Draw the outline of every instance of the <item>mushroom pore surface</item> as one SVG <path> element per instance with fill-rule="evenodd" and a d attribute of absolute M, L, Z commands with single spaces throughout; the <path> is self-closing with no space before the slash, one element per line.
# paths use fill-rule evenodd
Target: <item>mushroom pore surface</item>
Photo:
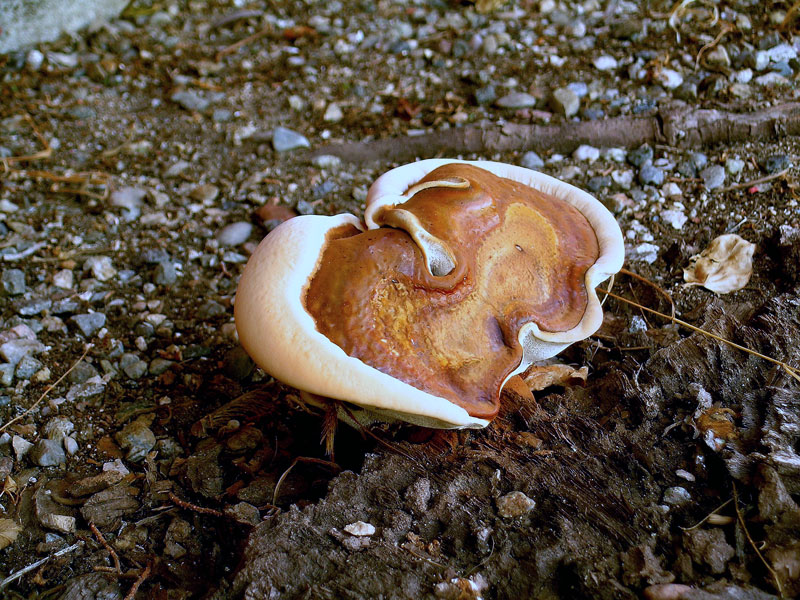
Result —
<path fill-rule="evenodd" d="M 523 350 L 518 339 L 520 328 L 533 320 L 543 332 L 570 330 L 580 322 L 589 300 L 584 282 L 586 272 L 600 255 L 596 234 L 586 218 L 569 203 L 471 165 L 449 164 L 432 171 L 421 182 L 463 178 L 469 187 L 425 186 L 398 207 L 413 214 L 426 232 L 450 249 L 457 265 L 448 274 L 437 276 L 431 273 L 423 252 L 409 233 L 399 228 L 383 227 L 362 232 L 350 225 L 330 231 L 327 243 L 305 292 L 304 304 L 320 332 L 349 355 L 405 383 L 455 403 L 474 417 L 491 418 L 498 412 L 500 391 L 507 375 L 520 365 Z"/>

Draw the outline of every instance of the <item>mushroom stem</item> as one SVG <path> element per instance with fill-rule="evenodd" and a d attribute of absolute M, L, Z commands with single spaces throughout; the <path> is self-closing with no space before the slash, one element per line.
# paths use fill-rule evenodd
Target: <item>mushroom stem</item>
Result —
<path fill-rule="evenodd" d="M 433 276 L 440 277 L 449 274 L 456 266 L 455 256 L 447 244 L 426 230 L 415 215 L 407 210 L 387 207 L 376 216 L 375 222 L 404 230 L 409 234 L 420 249 L 425 257 L 428 270 Z"/>

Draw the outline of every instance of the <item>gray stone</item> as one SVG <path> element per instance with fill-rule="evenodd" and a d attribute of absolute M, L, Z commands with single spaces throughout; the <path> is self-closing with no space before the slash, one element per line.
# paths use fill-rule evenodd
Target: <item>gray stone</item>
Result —
<path fill-rule="evenodd" d="M 29 442 L 25 439 L 18 435 L 13 435 L 11 443 L 13 451 L 14 449 L 15 456 L 17 461 L 21 461 L 28 453 L 33 446 L 33 444 Z"/>
<path fill-rule="evenodd" d="M 544 165 L 544 161 L 537 153 L 532 151 L 528 151 L 521 157 L 520 164 L 522 167 L 530 169 L 541 169 Z"/>
<path fill-rule="evenodd" d="M 477 89 L 474 94 L 475 100 L 478 105 L 489 105 L 497 99 L 496 89 L 494 85 L 491 84 Z"/>
<path fill-rule="evenodd" d="M 67 114 L 74 119 L 79 120 L 91 120 L 96 119 L 97 115 L 96 111 L 92 108 L 88 106 L 82 105 L 71 107 L 66 110 Z"/>
<path fill-rule="evenodd" d="M 568 87 L 556 89 L 553 93 L 551 99 L 551 104 L 554 110 L 566 117 L 574 116 L 578 111 L 580 107 L 580 100 L 576 93 Z"/>
<path fill-rule="evenodd" d="M 656 167 L 649 162 L 646 162 L 641 168 L 639 172 L 639 181 L 643 184 L 648 185 L 660 186 L 663 182 L 665 177 L 664 172 L 661 168 Z"/>
<path fill-rule="evenodd" d="M 24 294 L 26 290 L 26 286 L 25 275 L 23 271 L 19 269 L 5 269 L 0 278 L 0 282 L 2 285 L 2 292 L 7 295 L 11 296 Z"/>
<path fill-rule="evenodd" d="M 74 431 L 74 423 L 65 417 L 54 417 L 47 422 L 43 428 L 42 432 L 46 439 L 52 440 L 60 442 L 68 435 Z"/>
<path fill-rule="evenodd" d="M 128 0 L 76 0 L 66 3 L 61 0 L 3 0 L 0 4 L 0 55 L 31 45 L 54 40 L 63 32 L 74 32 L 94 22 L 113 19 L 128 5 Z"/>
<path fill-rule="evenodd" d="M 53 275 L 53 285 L 59 288 L 64 289 L 70 289 L 73 287 L 74 279 L 74 275 L 72 270 L 66 269 L 62 269 Z"/>
<path fill-rule="evenodd" d="M 203 319 L 211 318 L 220 315 L 225 314 L 226 310 L 224 306 L 213 300 L 207 300 L 198 310 L 198 316 Z"/>
<path fill-rule="evenodd" d="M 635 167 L 640 167 L 649 161 L 651 161 L 654 155 L 653 149 L 648 144 L 644 144 L 633 150 L 627 153 L 627 160 Z"/>
<path fill-rule="evenodd" d="M 189 197 L 205 204 L 211 204 L 219 195 L 219 188 L 213 184 L 207 183 L 196 186 L 191 192 Z"/>
<path fill-rule="evenodd" d="M 123 209 L 121 214 L 122 218 L 125 222 L 131 222 L 136 220 L 140 216 L 142 203 L 147 193 L 146 190 L 132 187 L 124 187 L 112 192 L 110 200 L 111 205 Z"/>
<path fill-rule="evenodd" d="M 177 272 L 173 262 L 166 260 L 159 263 L 154 270 L 153 277 L 153 282 L 158 285 L 173 285 L 177 280 Z"/>
<path fill-rule="evenodd" d="M 704 182 L 705 187 L 709 190 L 719 188 L 724 184 L 726 175 L 724 166 L 719 165 L 711 165 L 700 172 L 700 175 Z"/>
<path fill-rule="evenodd" d="M 335 169 L 340 167 L 342 163 L 341 159 L 337 156 L 333 155 L 317 155 L 312 160 L 312 164 L 318 168 L 327 169 Z"/>
<path fill-rule="evenodd" d="M 181 90 L 172 94 L 170 99 L 187 110 L 201 112 L 205 111 L 210 106 L 211 101 L 201 96 L 194 90 Z"/>
<path fill-rule="evenodd" d="M 781 171 L 791 166 L 791 161 L 789 157 L 783 153 L 779 155 L 773 155 L 768 157 L 762 162 L 762 166 L 768 174 L 773 174 Z"/>
<path fill-rule="evenodd" d="M 594 59 L 593 64 L 595 68 L 601 71 L 607 71 L 612 70 L 617 68 L 618 64 L 617 60 L 613 56 L 603 55 Z"/>
<path fill-rule="evenodd" d="M 689 159 L 698 171 L 702 169 L 707 165 L 708 160 L 706 155 L 700 152 L 692 152 L 689 157 Z"/>
<path fill-rule="evenodd" d="M 276 127 L 273 132 L 272 139 L 273 148 L 278 152 L 284 152 L 303 147 L 310 147 L 310 143 L 306 137 L 292 130 L 282 127 Z"/>
<path fill-rule="evenodd" d="M 38 466 L 45 467 L 57 466 L 66 461 L 66 457 L 65 452 L 60 441 L 48 439 L 41 439 L 30 450 L 28 454 L 31 461 Z"/>
<path fill-rule="evenodd" d="M 90 337 L 104 325 L 106 321 L 106 316 L 102 313 L 96 312 L 86 314 L 76 315 L 70 318 L 70 322 L 74 323 L 85 337 Z"/>
<path fill-rule="evenodd" d="M 53 315 L 71 314 L 79 310 L 80 304 L 75 297 L 67 297 L 53 302 L 50 311 Z"/>
<path fill-rule="evenodd" d="M 596 176 L 591 178 L 587 183 L 587 186 L 590 191 L 595 192 L 611 187 L 612 183 L 612 178 L 609 176 Z"/>
<path fill-rule="evenodd" d="M 66 397 L 68 401 L 72 402 L 76 400 L 85 400 L 98 397 L 104 393 L 105 389 L 105 384 L 94 380 L 90 380 L 83 383 L 75 384 L 69 389 Z"/>
<path fill-rule="evenodd" d="M 692 499 L 690 492 L 684 488 L 675 486 L 668 488 L 664 491 L 663 498 L 663 503 L 673 506 L 682 506 L 688 504 Z"/>
<path fill-rule="evenodd" d="M 515 109 L 522 108 L 531 108 L 536 106 L 537 99 L 529 94 L 521 92 L 513 92 L 498 99 L 495 103 L 498 107 L 505 108 L 511 108 Z"/>
<path fill-rule="evenodd" d="M 697 169 L 692 161 L 688 160 L 680 162 L 677 166 L 677 170 L 680 175 L 687 178 L 693 178 L 697 176 Z"/>
<path fill-rule="evenodd" d="M 0 386 L 9 387 L 13 382 L 13 378 L 15 369 L 15 365 L 8 363 L 2 363 L 0 366 Z"/>
<path fill-rule="evenodd" d="M 157 376 L 162 374 L 171 368 L 170 367 L 175 363 L 170 360 L 161 358 L 156 358 L 151 361 L 148 369 L 149 373 Z"/>
<path fill-rule="evenodd" d="M 716 67 L 729 68 L 731 64 L 730 58 L 724 45 L 718 45 L 712 49 L 712 50 L 705 54 L 704 59 L 705 63 L 710 66 Z"/>
<path fill-rule="evenodd" d="M 21 361 L 24 356 L 41 353 L 46 349 L 45 345 L 38 340 L 22 339 L 11 340 L 0 345 L 0 355 L 4 360 L 13 365 L 17 365 Z"/>
<path fill-rule="evenodd" d="M 114 277 L 117 272 L 113 265 L 110 257 L 100 255 L 100 256 L 89 256 L 84 263 L 84 269 L 92 272 L 93 277 L 100 281 L 107 281 Z"/>
<path fill-rule="evenodd" d="M 132 462 L 138 462 L 144 459 L 148 452 L 155 446 L 156 442 L 155 434 L 149 428 L 149 424 L 152 420 L 152 417 L 143 416 L 130 423 L 115 435 L 115 439 L 123 450 L 127 450 L 126 459 Z"/>
<path fill-rule="evenodd" d="M 771 72 L 758 77 L 753 80 L 755 84 L 764 87 L 781 87 L 785 86 L 787 87 L 793 85 L 791 80 L 776 72 Z"/>
<path fill-rule="evenodd" d="M 161 262 L 169 260 L 170 256 L 168 252 L 161 248 L 147 248 L 141 252 L 141 258 L 144 263 L 156 265 Z"/>
<path fill-rule="evenodd" d="M 28 355 L 22 358 L 16 366 L 15 373 L 16 378 L 22 380 L 28 380 L 37 372 L 42 368 L 43 364 L 40 361 Z"/>
<path fill-rule="evenodd" d="M 252 232 L 253 227 L 251 223 L 245 222 L 236 222 L 226 226 L 217 233 L 216 238 L 221 246 L 236 246 L 241 244 L 248 240 Z"/>
<path fill-rule="evenodd" d="M 50 309 L 53 301 L 48 298 L 36 298 L 20 306 L 17 312 L 22 316 L 34 316 Z"/>
<path fill-rule="evenodd" d="M 143 361 L 136 355 L 132 353 L 124 353 L 120 359 L 120 367 L 125 374 L 131 379 L 138 379 L 144 375 L 147 371 L 148 367 L 147 363 Z"/>
<path fill-rule="evenodd" d="M 726 161 L 725 167 L 728 173 L 732 175 L 738 175 L 743 169 L 746 163 L 742 160 L 737 158 L 728 158 Z"/>

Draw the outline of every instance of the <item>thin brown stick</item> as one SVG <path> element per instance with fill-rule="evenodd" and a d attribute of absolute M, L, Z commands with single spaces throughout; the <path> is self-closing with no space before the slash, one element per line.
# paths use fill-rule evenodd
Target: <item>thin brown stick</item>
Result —
<path fill-rule="evenodd" d="M 138 578 L 134 582 L 131 588 L 126 596 L 125 596 L 124 600 L 133 600 L 139 588 L 142 584 L 149 576 L 151 572 L 152 568 L 152 562 L 148 562 L 148 563 L 142 571 Z"/>
<path fill-rule="evenodd" d="M 89 350 L 93 347 L 93 344 L 88 344 L 82 354 L 65 373 L 64 373 L 52 384 L 47 388 L 31 407 L 24 412 L 0 427 L 0 433 L 1 433 L 16 422 L 24 418 L 34 410 L 44 399 L 49 393 L 55 387 L 71 373 L 87 354 Z"/>
<path fill-rule="evenodd" d="M 625 268 L 621 268 L 619 272 L 636 279 L 652 287 L 666 298 L 671 307 L 671 318 L 675 318 L 675 306 L 670 294 L 655 283 L 648 279 L 640 275 Z"/>
<path fill-rule="evenodd" d="M 202 514 L 206 514 L 218 517 L 223 517 L 225 514 L 214 509 L 207 508 L 196 505 L 183 500 L 178 497 L 172 492 L 168 492 L 169 499 L 175 504 L 181 508 Z"/>
<path fill-rule="evenodd" d="M 758 547 L 748 531 L 744 517 L 739 506 L 738 494 L 735 482 L 732 481 L 733 497 L 735 510 L 738 520 L 747 539 L 755 552 L 773 578 L 780 597 L 784 598 L 783 590 L 780 579 L 776 571 L 774 570 L 761 553 Z"/>
<path fill-rule="evenodd" d="M 119 557 L 115 551 L 108 543 L 93 521 L 89 521 L 89 525 L 90 529 L 97 539 L 108 552 L 111 556 L 114 564 L 114 570 L 117 574 L 121 574 L 121 567 Z"/>
<path fill-rule="evenodd" d="M 272 29 L 270 24 L 259 31 L 219 51 L 216 55 L 215 59 L 217 62 L 222 58 L 237 51 L 240 48 L 269 34 Z"/>
<path fill-rule="evenodd" d="M 773 358 L 738 344 L 703 329 L 690 324 L 684 321 L 649 308 L 599 287 L 598 290 L 613 298 L 644 310 L 661 317 L 669 320 L 677 324 L 717 340 L 740 350 L 768 361 L 781 367 L 793 378 L 800 382 L 800 372 L 786 363 Z"/>
<path fill-rule="evenodd" d="M 715 189 L 716 192 L 725 192 L 743 188 L 749 187 L 774 180 L 784 176 L 793 168 L 790 166 L 777 173 L 753 180 L 736 184 L 722 188 Z"/>
<path fill-rule="evenodd" d="M 277 482 L 274 489 L 273 494 L 272 504 L 277 506 L 277 500 L 280 487 L 285 479 L 293 468 L 300 462 L 318 464 L 331 467 L 335 470 L 340 471 L 341 467 L 337 464 L 327 460 L 310 457 L 297 457 L 287 469 L 283 473 Z"/>

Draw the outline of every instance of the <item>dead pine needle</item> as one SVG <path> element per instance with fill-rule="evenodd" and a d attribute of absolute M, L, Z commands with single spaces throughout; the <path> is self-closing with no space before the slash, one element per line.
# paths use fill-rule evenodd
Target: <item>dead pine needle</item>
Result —
<path fill-rule="evenodd" d="M 748 541 L 757 555 L 773 578 L 780 598 L 784 598 L 781 581 L 777 573 L 766 560 L 748 531 L 744 517 L 739 506 L 738 494 L 735 482 L 732 481 L 732 485 L 734 506 L 736 512 L 737 518 Z"/>
<path fill-rule="evenodd" d="M 273 493 L 272 505 L 277 506 L 277 500 L 280 488 L 285 479 L 295 466 L 300 462 L 312 464 L 317 464 L 328 467 L 337 472 L 341 471 L 341 467 L 336 463 L 322 459 L 310 457 L 297 457 L 287 469 L 283 473 L 278 480 L 275 486 Z"/>
<path fill-rule="evenodd" d="M 93 344 L 88 344 L 80 357 L 74 362 L 70 368 L 57 379 L 54 383 L 50 385 L 34 403 L 34 404 L 21 414 L 1 426 L 0 427 L 0 434 L 13 424 L 29 415 L 47 396 L 50 392 L 53 389 L 67 377 L 85 357 L 90 349 L 93 347 Z"/>
<path fill-rule="evenodd" d="M 149 576 L 151 572 L 152 568 L 152 562 L 148 562 L 148 563 L 134 582 L 131 588 L 128 593 L 123 600 L 133 600 L 139 588 L 142 584 Z"/>
<path fill-rule="evenodd" d="M 756 356 L 781 367 L 788 374 L 800 383 L 800 371 L 784 362 L 778 360 L 731 341 L 727 339 L 695 326 L 673 316 L 670 316 L 652 309 L 613 293 L 605 289 L 597 288 L 602 292 L 615 299 L 633 306 L 640 309 L 661 317 L 681 326 L 716 340 L 747 353 Z"/>
<path fill-rule="evenodd" d="M 224 517 L 223 513 L 214 509 L 207 508 L 196 505 L 183 500 L 176 496 L 173 492 L 169 492 L 168 495 L 169 499 L 175 504 L 181 508 L 201 514 L 205 514 L 218 517 Z"/>
<path fill-rule="evenodd" d="M 95 525 L 93 521 L 89 521 L 89 525 L 90 529 L 97 539 L 110 555 L 112 558 L 114 565 L 114 570 L 117 574 L 121 574 L 121 567 L 119 557 L 113 548 L 109 545 L 104 536 Z"/>

